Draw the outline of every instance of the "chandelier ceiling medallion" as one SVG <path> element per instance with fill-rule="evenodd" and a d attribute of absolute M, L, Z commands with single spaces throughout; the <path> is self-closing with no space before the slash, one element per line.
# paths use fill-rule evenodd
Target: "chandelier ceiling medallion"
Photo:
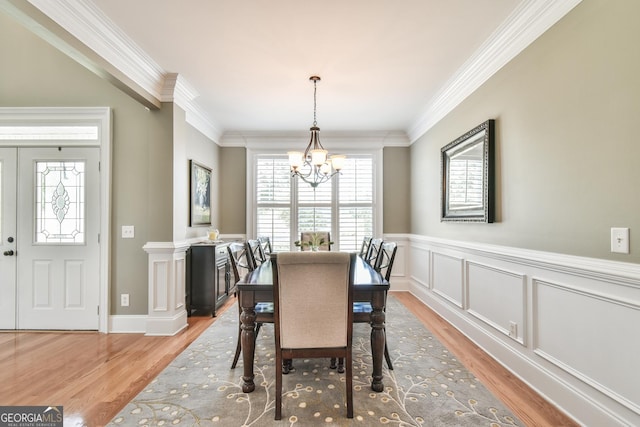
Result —
<path fill-rule="evenodd" d="M 317 82 L 321 80 L 319 76 L 312 76 L 308 79 L 314 82 L 314 109 L 313 124 L 310 129 L 311 137 L 304 153 L 297 151 L 292 151 L 288 152 L 289 161 L 291 173 L 293 177 L 298 177 L 315 189 L 320 184 L 328 181 L 334 176 L 339 173 L 343 167 L 346 156 L 342 155 L 333 155 L 329 156 L 327 151 L 322 145 L 319 138 L 319 133 L 320 129 L 317 125 L 316 112 L 316 96 Z"/>

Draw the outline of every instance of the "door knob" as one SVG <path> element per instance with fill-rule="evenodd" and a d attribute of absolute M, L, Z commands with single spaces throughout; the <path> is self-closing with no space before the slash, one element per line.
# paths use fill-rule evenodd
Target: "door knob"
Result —
<path fill-rule="evenodd" d="M 12 250 L 8 250 L 10 251 L 5 251 L 4 254 L 4 256 L 12 256 L 14 255 L 14 251 Z"/>

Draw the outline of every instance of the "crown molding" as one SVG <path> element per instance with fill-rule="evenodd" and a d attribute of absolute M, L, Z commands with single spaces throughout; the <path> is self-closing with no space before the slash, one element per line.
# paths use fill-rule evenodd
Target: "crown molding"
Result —
<path fill-rule="evenodd" d="M 175 73 L 167 73 L 165 75 L 161 97 L 161 102 L 173 102 L 184 110 L 186 114 L 185 121 L 216 143 L 220 140 L 222 133 L 207 117 L 202 110 L 194 101 L 200 95 L 197 91 L 182 75 Z"/>
<path fill-rule="evenodd" d="M 325 132 L 321 133 L 322 144 L 328 148 L 340 148 L 344 146 L 354 148 L 371 149 L 387 147 L 407 147 L 411 144 L 405 131 L 384 132 Z M 309 132 L 298 131 L 294 132 L 257 132 L 228 132 L 223 135 L 219 145 L 223 147 L 239 147 L 254 148 L 279 149 L 304 146 L 309 140 L 310 136 Z"/>
<path fill-rule="evenodd" d="M 29 0 L 29 2 L 67 31 L 151 94 L 160 100 L 165 72 L 157 63 L 140 48 L 93 3 L 79 0 L 57 0 L 53 2 L 46 0 Z"/>
<path fill-rule="evenodd" d="M 413 143 L 449 113 L 499 70 L 583 0 L 526 0 L 518 6 L 505 22 L 499 27 L 445 84 L 438 93 L 431 101 L 419 119 L 408 130 L 409 140 Z"/>
<path fill-rule="evenodd" d="M 186 111 L 186 121 L 215 142 L 220 139 L 221 133 L 217 126 L 208 119 L 206 114 L 193 100 L 200 95 L 184 77 L 174 73 L 168 73 L 137 45 L 91 1 L 73 0 L 28 0 L 32 5 L 83 44 L 146 92 L 162 102 L 174 102 Z M 79 53 L 75 52 L 72 57 L 82 63 L 84 58 L 79 58 Z M 69 48 L 62 51 L 68 52 Z M 131 87 L 135 91 L 137 87 Z"/>
<path fill-rule="evenodd" d="M 166 72 L 91 2 L 79 0 L 28 0 L 28 2 L 99 56 L 133 83 L 122 81 L 117 86 L 127 85 L 130 91 L 138 92 L 140 96 L 136 98 L 145 104 L 149 94 L 159 100 L 175 102 L 185 110 L 187 122 L 218 144 L 225 146 L 245 146 L 240 135 L 223 135 L 217 126 L 194 100 L 198 95 L 185 79 Z M 430 102 L 419 118 L 407 131 L 409 144 L 414 142 L 448 114 L 494 74 L 583 0 L 525 0 L 477 51 L 465 63 L 447 82 Z M 74 49 L 62 49 L 79 62 L 85 64 L 90 61 L 83 60 Z M 382 143 L 386 146 L 393 145 L 403 146 L 407 144 L 399 139 L 392 138 Z M 17 8 L 16 0 L 0 0 L 4 3 L 11 3 Z M 350 140 L 359 139 L 352 134 Z M 173 88 L 172 95 L 168 88 Z M 243 134 L 250 139 L 254 137 Z M 269 139 L 269 135 L 262 135 Z"/>

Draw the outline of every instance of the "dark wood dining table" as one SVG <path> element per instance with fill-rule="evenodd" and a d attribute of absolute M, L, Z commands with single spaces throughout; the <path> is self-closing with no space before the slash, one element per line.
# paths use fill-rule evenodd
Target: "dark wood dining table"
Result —
<path fill-rule="evenodd" d="M 371 388 L 377 392 L 383 391 L 382 374 L 382 365 L 384 358 L 385 334 L 385 309 L 386 293 L 389 289 L 389 282 L 385 279 L 360 257 L 356 256 L 352 265 L 354 272 L 353 276 L 354 302 L 369 302 L 373 308 L 370 314 L 372 362 L 373 367 Z M 239 302 L 242 311 L 240 316 L 241 324 L 241 338 L 243 369 L 243 392 L 249 393 L 255 390 L 254 377 L 255 334 L 256 302 L 273 302 L 273 275 L 271 262 L 267 261 L 248 274 L 236 284 Z"/>

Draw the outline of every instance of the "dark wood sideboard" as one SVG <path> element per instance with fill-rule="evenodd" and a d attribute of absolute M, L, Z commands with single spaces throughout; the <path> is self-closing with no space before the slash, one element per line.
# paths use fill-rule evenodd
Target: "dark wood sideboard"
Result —
<path fill-rule="evenodd" d="M 186 306 L 188 315 L 207 315 L 216 316 L 216 310 L 221 306 L 234 290 L 231 287 L 231 271 L 227 248 L 229 242 L 210 242 L 206 241 L 191 245 L 187 252 L 186 291 Z"/>

